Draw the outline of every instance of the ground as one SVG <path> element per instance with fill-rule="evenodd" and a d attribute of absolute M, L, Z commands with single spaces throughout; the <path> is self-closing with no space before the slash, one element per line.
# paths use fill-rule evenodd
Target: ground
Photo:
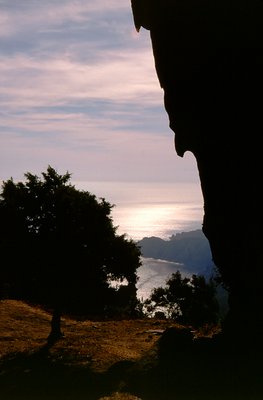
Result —
<path fill-rule="evenodd" d="M 148 362 L 152 363 L 156 353 L 155 343 L 166 328 L 177 325 L 169 321 L 146 319 L 103 321 L 78 321 L 68 318 L 62 318 L 62 324 L 63 338 L 56 343 L 48 352 L 48 358 L 51 363 L 66 366 L 70 369 L 85 368 L 97 376 L 105 374 L 113 367 L 129 365 L 139 360 L 144 366 Z M 0 301 L 0 362 L 2 359 L 2 377 L 12 375 L 12 369 L 17 368 L 22 357 L 27 367 L 22 364 L 23 371 L 26 376 L 31 374 L 33 356 L 45 347 L 50 328 L 51 315 L 40 308 L 31 306 L 22 302 L 11 300 Z M 137 397 L 124 393 L 115 392 L 101 398 L 101 400 L 112 399 L 135 400 Z M 16 386 L 13 381 L 13 393 L 16 393 Z"/>
<path fill-rule="evenodd" d="M 41 309 L 16 301 L 6 300 L 0 302 L 0 392 L 1 400 L 219 400 L 263 400 L 263 386 L 262 351 L 255 345 L 246 347 L 244 342 L 234 341 L 238 344 L 233 347 L 233 343 L 229 344 L 220 338 L 220 332 L 211 332 L 193 333 L 171 321 L 150 319 L 91 321 L 78 321 L 64 317 L 62 321 L 63 338 L 50 347 L 46 344 L 50 328 L 51 315 Z"/>
<path fill-rule="evenodd" d="M 106 370 L 112 365 L 117 362 L 125 360 L 135 361 L 143 357 L 143 355 L 148 353 L 162 332 L 167 328 L 173 326 L 179 326 L 170 321 L 147 319 L 95 321 L 79 321 L 68 318 L 62 318 L 62 329 L 64 337 L 53 346 L 49 351 L 50 355 L 55 358 L 62 358 L 63 355 L 76 365 L 84 365 L 88 364 L 92 365 L 92 369 L 97 372 L 101 372 Z M 0 301 L 0 354 L 1 358 L 13 354 L 24 352 L 32 352 L 37 350 L 46 344 L 46 340 L 50 330 L 50 322 L 51 318 L 50 314 L 37 307 L 34 307 L 22 302 L 11 300 Z"/>

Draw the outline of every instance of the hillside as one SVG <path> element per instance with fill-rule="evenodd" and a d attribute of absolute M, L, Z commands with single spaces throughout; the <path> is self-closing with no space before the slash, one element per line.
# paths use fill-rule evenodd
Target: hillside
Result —
<path fill-rule="evenodd" d="M 51 316 L 40 308 L 32 307 L 22 302 L 9 300 L 0 301 L 0 386 L 3 400 L 26 399 L 38 400 L 43 399 L 67 399 L 78 400 L 83 398 L 87 400 L 96 399 L 104 400 L 111 399 L 135 400 L 139 398 L 126 393 L 118 394 L 123 385 L 121 376 L 127 368 L 137 363 L 142 367 L 146 367 L 148 363 L 154 362 L 156 352 L 154 347 L 160 335 L 166 328 L 177 325 L 168 321 L 143 319 L 142 320 L 92 321 L 78 321 L 63 317 L 62 327 L 65 337 L 49 349 L 45 348 L 50 326 Z"/>
<path fill-rule="evenodd" d="M 171 236 L 169 240 L 164 240 L 157 237 L 146 237 L 138 242 L 144 257 L 166 260 L 184 264 L 186 270 L 190 273 L 195 273 L 210 276 L 214 271 L 214 265 L 209 244 L 201 229 L 193 231 L 178 233 L 175 235 Z"/>
<path fill-rule="evenodd" d="M 69 363 L 80 366 L 90 364 L 94 371 L 101 372 L 106 370 L 114 363 L 124 360 L 135 360 L 140 358 L 146 352 L 150 349 L 155 342 L 158 336 L 150 331 L 158 331 L 163 330 L 170 326 L 178 326 L 170 321 L 142 319 L 131 320 L 83 321 L 66 318 L 62 318 L 62 330 L 65 337 L 49 350 L 53 358 L 64 358 Z M 12 357 L 18 353 L 32 352 L 38 350 L 46 344 L 46 339 L 49 334 L 51 315 L 40 308 L 34 307 L 22 302 L 13 300 L 2 300 L 0 303 L 0 351 L 1 359 L 8 355 L 12 354 Z M 64 355 L 60 354 L 63 349 Z"/>
<path fill-rule="evenodd" d="M 262 400 L 261 371 L 261 356 L 258 364 L 258 351 L 247 354 L 241 351 L 242 347 L 230 348 L 219 335 L 211 337 L 196 333 L 195 340 L 189 330 L 168 321 L 146 319 L 140 320 L 96 321 L 78 321 L 67 318 L 63 318 L 64 337 L 51 348 L 46 347 L 46 338 L 49 332 L 50 315 L 42 310 L 17 301 L 6 300 L 0 302 L 0 377 L 1 399 L 6 400 L 173 400 L 234 400 Z"/>

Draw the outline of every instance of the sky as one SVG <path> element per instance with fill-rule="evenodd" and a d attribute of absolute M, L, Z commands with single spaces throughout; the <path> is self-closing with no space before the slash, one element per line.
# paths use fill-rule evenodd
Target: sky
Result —
<path fill-rule="evenodd" d="M 129 0 L 24 0 L 0 0 L 0 180 L 6 180 L 12 177 L 15 181 L 22 180 L 26 171 L 38 175 L 50 165 L 60 173 L 70 172 L 72 181 L 117 182 L 196 182 L 198 178 L 195 160 L 191 153 L 186 153 L 183 159 L 177 156 L 174 149 L 173 133 L 170 129 L 168 118 L 163 105 L 163 93 L 156 74 L 149 33 L 142 28 L 138 34 L 135 29 Z"/>

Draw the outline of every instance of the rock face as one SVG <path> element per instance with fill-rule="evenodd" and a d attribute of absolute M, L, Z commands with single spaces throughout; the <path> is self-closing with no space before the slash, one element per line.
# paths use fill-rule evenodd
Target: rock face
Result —
<path fill-rule="evenodd" d="M 139 241 L 138 244 L 141 250 L 143 257 L 165 260 L 181 264 L 183 268 L 188 273 L 203 275 L 208 279 L 212 276 L 216 276 L 217 272 L 213 263 L 209 244 L 201 229 L 193 231 L 177 233 L 176 235 L 172 235 L 168 241 L 157 237 L 146 237 Z"/>
<path fill-rule="evenodd" d="M 230 310 L 225 322 L 225 331 L 230 333 L 237 330 L 247 337 L 248 333 L 259 337 L 263 332 L 263 231 L 262 227 L 263 207 L 261 187 L 262 179 L 262 159 L 261 140 L 263 129 L 263 0 L 132 0 L 134 19 L 137 30 L 143 27 L 150 30 L 157 75 L 164 94 L 164 105 L 169 117 L 170 127 L 175 132 L 175 145 L 177 154 L 182 157 L 186 151 L 192 152 L 196 158 L 204 200 L 203 231 L 209 241 L 213 258 L 229 291 L 229 302 Z"/>

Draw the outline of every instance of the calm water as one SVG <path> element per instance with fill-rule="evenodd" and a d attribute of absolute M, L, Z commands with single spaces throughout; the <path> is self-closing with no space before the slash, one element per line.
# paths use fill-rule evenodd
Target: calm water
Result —
<path fill-rule="evenodd" d="M 129 183 L 119 182 L 73 182 L 77 189 L 86 190 L 94 194 L 98 197 L 103 197 L 108 201 L 115 206 L 112 211 L 112 215 L 115 226 L 118 226 L 118 233 L 125 233 L 134 240 L 139 240 L 147 236 L 156 236 L 165 239 L 178 232 L 200 229 L 202 225 L 203 211 L 203 198 L 201 192 L 199 183 L 145 183 L 141 182 L 137 183 L 133 182 Z M 137 284 L 137 295 L 139 299 L 145 299 L 150 296 L 151 291 L 154 287 L 163 286 L 171 274 L 179 269 L 184 275 L 187 275 L 183 265 L 173 262 L 148 258 L 142 258 L 142 265 L 138 271 L 139 280 Z"/>
<path fill-rule="evenodd" d="M 129 183 L 119 182 L 73 182 L 77 189 L 86 190 L 94 194 L 98 197 L 103 197 L 108 201 L 115 206 L 112 211 L 112 215 L 115 226 L 118 226 L 118 233 L 125 233 L 135 240 L 139 240 L 146 236 L 156 236 L 166 239 L 178 232 L 194 230 L 201 228 L 203 215 L 203 200 L 199 183 L 145 183 L 141 182 L 137 183 L 133 182 Z"/>
<path fill-rule="evenodd" d="M 188 273 L 183 264 L 162 260 L 150 258 L 146 258 L 142 257 L 142 266 L 137 270 L 139 279 L 137 285 L 137 296 L 140 300 L 144 300 L 148 298 L 153 288 L 160 287 L 160 286 L 164 287 L 168 278 L 174 273 L 178 270 L 180 270 L 181 274 L 186 277 L 190 277 L 192 274 Z"/>

